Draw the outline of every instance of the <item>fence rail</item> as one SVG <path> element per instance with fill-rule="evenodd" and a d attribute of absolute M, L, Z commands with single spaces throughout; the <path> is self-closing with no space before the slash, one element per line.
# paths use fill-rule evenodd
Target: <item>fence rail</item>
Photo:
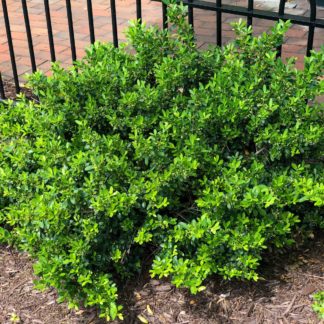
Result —
<path fill-rule="evenodd" d="M 316 0 L 309 0 L 309 11 L 310 13 L 308 17 L 289 14 L 285 14 L 285 4 L 286 0 L 280 0 L 278 12 L 255 9 L 254 0 L 248 0 L 247 7 L 235 6 L 227 4 L 223 4 L 221 0 L 214 0 L 214 2 L 201 0 L 183 0 L 183 3 L 188 6 L 188 21 L 195 28 L 195 9 L 199 9 L 216 12 L 216 44 L 222 46 L 222 14 L 227 14 L 238 15 L 246 17 L 248 25 L 252 25 L 254 18 L 258 18 L 272 21 L 283 20 L 289 20 L 294 24 L 308 27 L 306 55 L 309 55 L 314 43 L 314 33 L 317 28 L 324 29 L 324 19 L 318 19 L 316 16 Z M 2 9 L 10 58 L 13 77 L 16 92 L 20 93 L 19 79 L 14 48 L 14 40 L 12 36 L 9 16 L 8 11 L 7 0 L 1 0 L 2 4 Z M 22 10 L 27 39 L 31 70 L 35 72 L 37 68 L 31 26 L 29 17 L 28 4 L 32 1 L 21 0 Z M 65 0 L 67 23 L 72 62 L 76 60 L 77 56 L 73 18 L 73 8 L 71 0 Z M 52 62 L 56 61 L 56 55 L 51 16 L 51 5 L 49 0 L 44 0 L 43 3 L 46 22 L 49 48 L 49 54 Z M 118 33 L 118 14 L 115 0 L 107 0 L 110 4 L 111 23 L 113 40 L 114 47 L 118 47 L 119 40 Z M 94 43 L 96 39 L 93 9 L 93 4 L 91 0 L 87 0 L 86 4 L 90 43 Z M 167 28 L 167 7 L 162 1 L 161 5 L 161 17 L 164 28 Z M 142 0 L 136 0 L 136 19 L 142 19 Z M 4 85 L 1 72 L 0 70 L 0 98 L 5 99 Z M 278 55 L 281 56 L 281 48 L 278 48 Z M 160 0 L 152 0 L 157 2 L 161 2 Z"/>

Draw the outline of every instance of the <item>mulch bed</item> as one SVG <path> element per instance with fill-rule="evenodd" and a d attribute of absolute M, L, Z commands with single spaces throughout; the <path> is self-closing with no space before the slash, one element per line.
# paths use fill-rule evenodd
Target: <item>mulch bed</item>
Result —
<path fill-rule="evenodd" d="M 7 80 L 3 80 L 4 87 L 6 99 L 16 99 L 17 96 L 15 86 L 13 82 Z M 34 95 L 33 97 L 32 91 L 23 86 L 21 86 L 21 93 L 23 93 L 25 94 L 27 98 L 34 99 L 35 97 Z"/>
<path fill-rule="evenodd" d="M 269 261 L 262 265 L 261 272 L 263 279 L 257 282 L 226 281 L 216 276 L 208 280 L 206 291 L 194 296 L 185 289 L 176 289 L 167 281 L 149 279 L 147 273 L 143 274 L 124 286 L 120 298 L 125 307 L 124 311 L 125 317 L 124 323 L 141 323 L 145 322 L 157 324 L 174 323 L 190 324 L 225 323 L 247 323 L 251 324 L 264 323 L 294 324 L 321 323 L 311 308 L 313 293 L 324 289 L 324 234 L 297 250 L 287 252 L 281 255 L 271 256 L 272 263 Z M 81 309 L 77 311 L 69 310 L 66 303 L 60 304 L 56 303 L 57 294 L 53 288 L 45 292 L 40 292 L 33 289 L 33 279 L 32 260 L 24 253 L 20 253 L 8 247 L 1 246 L 0 251 L 0 323 L 11 323 L 10 318 L 16 314 L 20 319 L 19 323 L 37 323 L 42 324 L 71 323 L 104 323 L 98 317 L 95 309 Z"/>
<path fill-rule="evenodd" d="M 301 248 L 278 255 L 269 255 L 260 270 L 263 279 L 257 282 L 226 281 L 217 276 L 210 278 L 206 284 L 206 290 L 194 296 L 185 289 L 176 289 L 168 281 L 154 280 L 149 278 L 147 271 L 120 288 L 120 301 L 124 306 L 125 319 L 122 323 L 145 323 L 164 324 L 171 323 L 194 324 L 225 324 L 229 323 L 264 324 L 300 324 L 321 323 L 311 308 L 312 302 L 312 294 L 320 290 L 324 290 L 324 236 L 322 232 L 317 238 Z M 70 324 L 79 323 L 94 324 L 105 323 L 99 319 L 96 309 L 69 310 L 66 303 L 58 304 L 56 300 L 58 296 L 53 288 L 43 292 L 36 291 L 33 287 L 34 276 L 32 266 L 33 262 L 28 255 L 5 246 L 0 246 L 0 323 Z M 7 97 L 14 99 L 15 93 L 13 85 L 9 82 L 5 83 Z M 24 89 L 29 97 L 32 94 Z"/>

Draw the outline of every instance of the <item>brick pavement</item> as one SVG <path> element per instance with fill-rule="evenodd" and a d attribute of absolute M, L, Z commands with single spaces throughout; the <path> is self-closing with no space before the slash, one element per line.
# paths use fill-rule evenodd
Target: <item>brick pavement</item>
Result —
<path fill-rule="evenodd" d="M 39 69 L 48 72 L 50 65 L 50 56 L 43 0 L 27 0 L 37 65 Z M 22 10 L 20 0 L 7 0 L 14 46 L 16 56 L 18 72 L 22 83 L 24 74 L 30 72 L 31 68 Z M 71 55 L 65 3 L 65 0 L 51 0 L 50 4 L 56 55 L 58 60 L 62 62 L 63 66 L 69 66 L 71 62 Z M 85 47 L 90 44 L 86 0 L 72 0 L 74 27 L 78 58 L 83 56 Z M 195 9 L 194 14 L 195 19 L 194 24 L 199 46 L 203 48 L 210 44 L 215 43 L 216 37 L 216 16 L 213 12 Z M 103 41 L 112 41 L 112 33 L 109 0 L 93 0 L 93 9 L 96 39 Z M 287 35 L 285 44 L 283 48 L 283 57 L 296 56 L 298 60 L 297 66 L 301 68 L 307 40 L 307 28 L 294 25 Z M 136 0 L 116 0 L 119 38 L 121 42 L 126 39 L 123 32 L 127 26 L 129 20 L 136 18 Z M 0 71 L 6 79 L 12 78 L 10 59 L 4 25 L 3 15 L 1 7 L 0 14 Z M 162 13 L 161 4 L 148 0 L 142 0 L 143 20 L 150 24 L 162 25 Z M 223 14 L 223 42 L 227 42 L 233 38 L 230 22 L 237 20 L 238 16 Z M 309 15 L 307 0 L 295 0 L 296 7 L 285 11 L 294 14 Z M 260 33 L 272 26 L 273 22 L 255 19 L 253 25 L 256 33 Z M 277 0 L 256 1 L 255 7 L 271 10 L 277 10 Z M 314 48 L 324 44 L 324 30 L 317 29 L 315 33 Z M 246 6 L 247 1 L 239 0 L 224 0 L 222 3 Z M 324 8 L 317 12 L 319 18 L 324 18 Z"/>

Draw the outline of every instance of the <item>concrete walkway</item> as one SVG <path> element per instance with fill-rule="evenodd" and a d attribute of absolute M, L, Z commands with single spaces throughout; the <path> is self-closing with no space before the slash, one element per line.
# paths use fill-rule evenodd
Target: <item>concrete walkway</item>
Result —
<path fill-rule="evenodd" d="M 37 67 L 47 72 L 50 66 L 50 56 L 43 0 L 27 0 L 35 51 Z M 7 0 L 18 71 L 23 83 L 23 74 L 31 71 L 31 67 L 22 9 L 20 0 Z M 50 4 L 54 38 L 57 59 L 65 66 L 71 65 L 71 57 L 65 0 L 51 0 Z M 85 47 L 90 44 L 86 0 L 72 0 L 74 27 L 78 58 L 83 56 Z M 199 46 L 204 47 L 216 41 L 216 14 L 209 11 L 195 9 L 194 14 L 195 19 L 194 24 Z M 93 0 L 93 9 L 96 39 L 103 41 L 112 41 L 112 33 L 109 0 Z M 283 57 L 296 56 L 299 60 L 297 66 L 301 69 L 303 56 L 306 52 L 307 28 L 298 26 L 294 26 L 287 34 L 286 44 L 283 50 Z M 136 0 L 116 0 L 117 9 L 119 40 L 123 41 L 125 37 L 123 32 L 127 26 L 130 19 L 136 19 Z M 2 10 L 0 12 L 0 70 L 5 79 L 12 79 L 10 60 Z M 162 8 L 161 3 L 148 0 L 142 0 L 143 20 L 150 24 L 162 25 Z M 223 14 L 223 41 L 227 42 L 233 38 L 230 23 L 240 17 Z M 308 4 L 306 0 L 295 0 L 296 7 L 285 10 L 293 14 L 308 15 Z M 255 19 L 253 24 L 256 33 L 260 33 L 272 26 L 273 22 Z M 256 8 L 275 10 L 276 5 L 274 1 L 260 0 L 255 3 Z M 314 47 L 317 48 L 324 43 L 324 29 L 315 31 Z M 224 0 L 222 3 L 246 6 L 247 1 L 239 0 Z M 324 18 L 324 10 L 318 10 L 318 17 Z"/>

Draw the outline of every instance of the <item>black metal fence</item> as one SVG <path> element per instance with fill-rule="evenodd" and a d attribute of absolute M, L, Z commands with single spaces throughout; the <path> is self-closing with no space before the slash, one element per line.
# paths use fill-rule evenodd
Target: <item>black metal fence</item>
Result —
<path fill-rule="evenodd" d="M 223 4 L 221 0 L 214 0 L 214 2 L 201 0 L 183 0 L 183 3 L 188 6 L 188 19 L 190 24 L 194 25 L 194 9 L 201 9 L 209 11 L 216 12 L 216 44 L 221 46 L 222 42 L 222 17 L 223 13 L 244 16 L 247 18 L 247 25 L 253 24 L 253 19 L 257 18 L 274 21 L 281 19 L 290 21 L 295 24 L 308 27 L 308 34 L 306 55 L 309 55 L 314 43 L 314 35 L 316 28 L 324 28 L 324 19 L 318 19 L 316 16 L 316 0 L 309 0 L 310 15 L 307 17 L 285 13 L 285 6 L 286 0 L 280 0 L 278 12 L 267 11 L 254 8 L 254 0 L 248 0 L 248 7 L 243 7 Z M 18 94 L 20 91 L 20 87 L 12 35 L 11 31 L 7 5 L 7 0 L 1 0 L 8 45 L 15 88 Z M 21 0 L 23 14 L 28 44 L 31 68 L 33 72 L 37 70 L 31 27 L 29 19 L 28 5 L 26 0 Z M 44 0 L 44 6 L 47 28 L 50 56 L 52 62 L 56 61 L 56 54 L 52 27 L 50 1 Z M 69 35 L 70 41 L 71 57 L 74 62 L 77 58 L 73 20 L 73 9 L 70 0 L 65 1 Z M 117 48 L 119 39 L 118 34 L 118 15 L 115 0 L 106 0 L 110 1 L 111 19 L 113 39 L 113 43 Z M 87 10 L 89 29 L 89 36 L 91 44 L 95 42 L 95 37 L 94 18 L 91 0 L 87 0 Z M 163 2 L 161 5 L 161 16 L 163 23 L 163 27 L 167 29 L 167 7 Z M 136 13 L 137 19 L 142 19 L 142 0 L 136 0 Z M 5 94 L 2 76 L 0 71 L 0 97 L 5 100 Z M 281 56 L 281 48 L 278 48 L 278 55 Z"/>

